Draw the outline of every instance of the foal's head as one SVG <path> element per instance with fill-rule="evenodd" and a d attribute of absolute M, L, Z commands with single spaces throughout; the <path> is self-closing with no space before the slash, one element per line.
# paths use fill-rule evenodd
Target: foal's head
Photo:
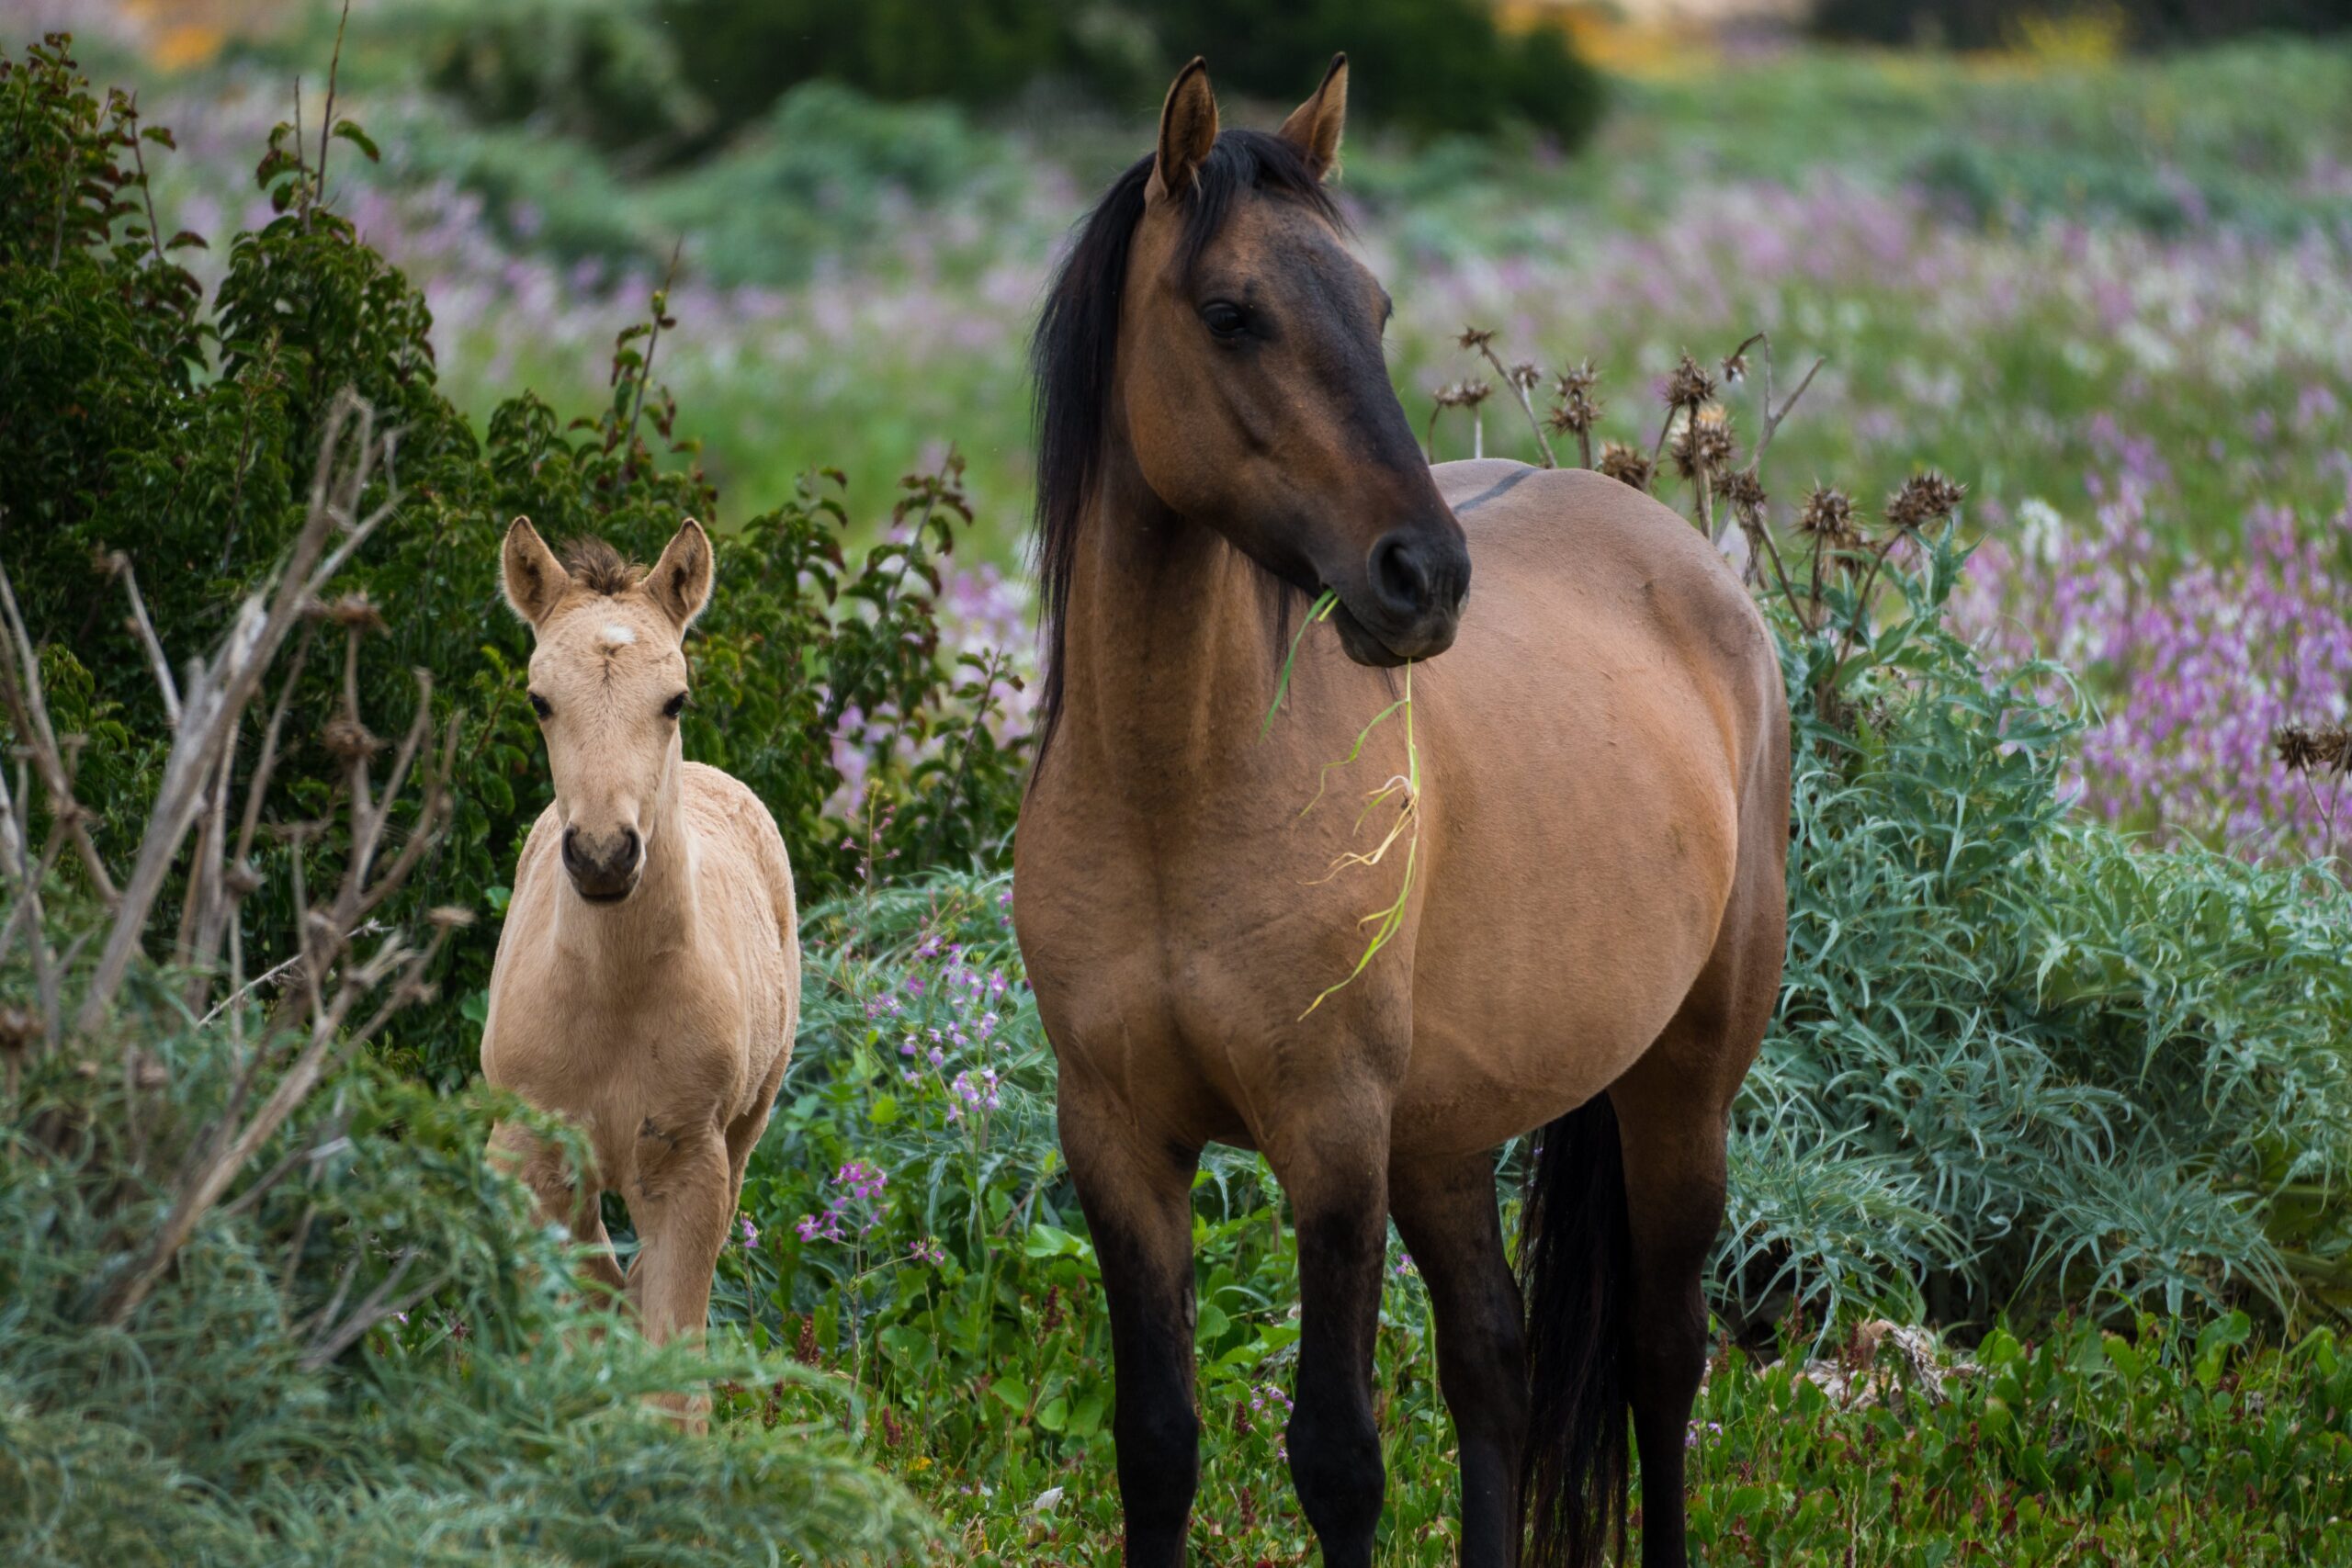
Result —
<path fill-rule="evenodd" d="M 594 903 L 618 902 L 633 892 L 642 874 L 661 804 L 673 793 L 682 759 L 677 719 L 687 701 L 687 665 L 681 648 L 684 631 L 707 603 L 714 574 L 711 544 L 698 523 L 687 520 L 650 571 L 639 571 L 600 540 L 579 540 L 560 563 L 526 518 L 511 525 L 503 550 L 503 588 L 508 602 L 536 632 L 527 692 L 546 741 L 561 825 L 561 861 L 581 897 Z"/>
<path fill-rule="evenodd" d="M 1051 612 L 1061 609 L 1074 530 L 1100 471 L 1105 436 L 1123 433 L 1145 483 L 1172 511 L 1212 525 L 1270 572 L 1306 592 L 1335 592 L 1342 646 L 1359 662 L 1381 666 L 1439 654 L 1453 643 L 1471 570 L 1463 532 L 1439 493 L 1388 378 L 1381 340 L 1391 305 L 1385 289 L 1344 243 L 1340 220 L 1322 183 L 1336 163 L 1346 107 L 1345 57 L 1275 134 L 1218 128 L 1217 107 L 1200 60 L 1178 75 L 1165 101 L 1156 152 L 1128 171 L 1098 206 L 1064 266 L 1039 327 L 1041 544 Z"/>

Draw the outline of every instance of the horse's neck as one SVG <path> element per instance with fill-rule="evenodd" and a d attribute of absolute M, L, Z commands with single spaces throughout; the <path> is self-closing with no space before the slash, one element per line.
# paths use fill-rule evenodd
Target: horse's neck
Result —
<path fill-rule="evenodd" d="M 614 907 L 592 907 L 573 897 L 563 900 L 566 919 L 560 932 L 560 948 L 601 977 L 623 983 L 646 964 L 691 945 L 696 940 L 699 846 L 684 803 L 683 763 L 675 764 L 680 776 L 661 797 L 647 841 L 646 863 L 638 886 L 629 898 Z"/>
<path fill-rule="evenodd" d="M 1171 513 L 1144 485 L 1129 461 L 1112 465 L 1074 560 L 1063 650 L 1066 701 L 1056 748 L 1068 744 L 1114 778 L 1206 783 L 1203 775 L 1249 762 L 1258 718 L 1271 699 L 1280 651 L 1272 647 L 1268 611 L 1277 586 L 1211 527 Z"/>

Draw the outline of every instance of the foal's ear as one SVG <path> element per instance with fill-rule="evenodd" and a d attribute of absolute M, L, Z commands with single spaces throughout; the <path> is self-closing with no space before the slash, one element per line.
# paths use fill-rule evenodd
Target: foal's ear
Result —
<path fill-rule="evenodd" d="M 527 519 L 518 516 L 512 524 L 503 542 L 502 556 L 503 594 L 510 605 L 520 617 L 536 629 L 560 603 L 570 583 L 569 574 Z"/>
<path fill-rule="evenodd" d="M 1345 53 L 1335 54 L 1317 92 L 1289 116 L 1277 133 L 1300 152 L 1318 179 L 1326 176 L 1336 168 L 1346 113 L 1348 68 Z"/>
<path fill-rule="evenodd" d="M 715 570 L 712 546 L 703 527 L 691 517 L 685 521 L 646 577 L 643 583 L 650 596 L 682 631 L 705 609 L 711 592 Z"/>
<path fill-rule="evenodd" d="M 1200 164 L 1208 156 L 1218 134 L 1218 113 L 1203 57 L 1194 57 L 1177 75 L 1164 102 L 1154 168 L 1147 190 L 1147 198 L 1180 197 L 1191 190 Z"/>

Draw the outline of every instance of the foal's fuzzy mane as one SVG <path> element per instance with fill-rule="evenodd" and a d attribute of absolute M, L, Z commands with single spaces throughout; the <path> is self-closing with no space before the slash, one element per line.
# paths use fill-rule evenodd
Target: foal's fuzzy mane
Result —
<path fill-rule="evenodd" d="M 600 537 L 583 536 L 568 543 L 563 558 L 564 569 L 574 584 L 589 592 L 607 597 L 622 595 L 635 587 L 644 575 L 644 569 L 623 557 L 615 547 Z"/>
<path fill-rule="evenodd" d="M 1148 154 L 1118 176 L 1082 223 L 1045 303 L 1030 350 L 1035 384 L 1036 500 L 1032 550 L 1041 586 L 1044 653 L 1037 732 L 1037 757 L 1041 761 L 1058 720 L 1064 692 L 1064 625 L 1079 534 L 1099 479 L 1125 281 L 1155 158 Z M 1224 130 L 1200 165 L 1185 202 L 1182 265 L 1189 269 L 1220 231 L 1238 194 L 1250 189 L 1298 201 L 1338 228 L 1344 220 L 1317 172 L 1293 144 L 1272 133 L 1238 129 Z"/>

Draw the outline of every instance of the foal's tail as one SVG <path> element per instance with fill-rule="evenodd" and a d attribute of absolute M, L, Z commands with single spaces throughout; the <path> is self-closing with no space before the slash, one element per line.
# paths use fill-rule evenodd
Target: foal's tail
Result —
<path fill-rule="evenodd" d="M 1606 1092 L 1540 1130 L 1521 1216 L 1521 1269 L 1528 1313 L 1530 1417 L 1521 1486 L 1530 1519 L 1529 1568 L 1589 1568 L 1623 1545 L 1626 1532 L 1629 1393 L 1623 1349 L 1632 1249 L 1617 1115 Z"/>

